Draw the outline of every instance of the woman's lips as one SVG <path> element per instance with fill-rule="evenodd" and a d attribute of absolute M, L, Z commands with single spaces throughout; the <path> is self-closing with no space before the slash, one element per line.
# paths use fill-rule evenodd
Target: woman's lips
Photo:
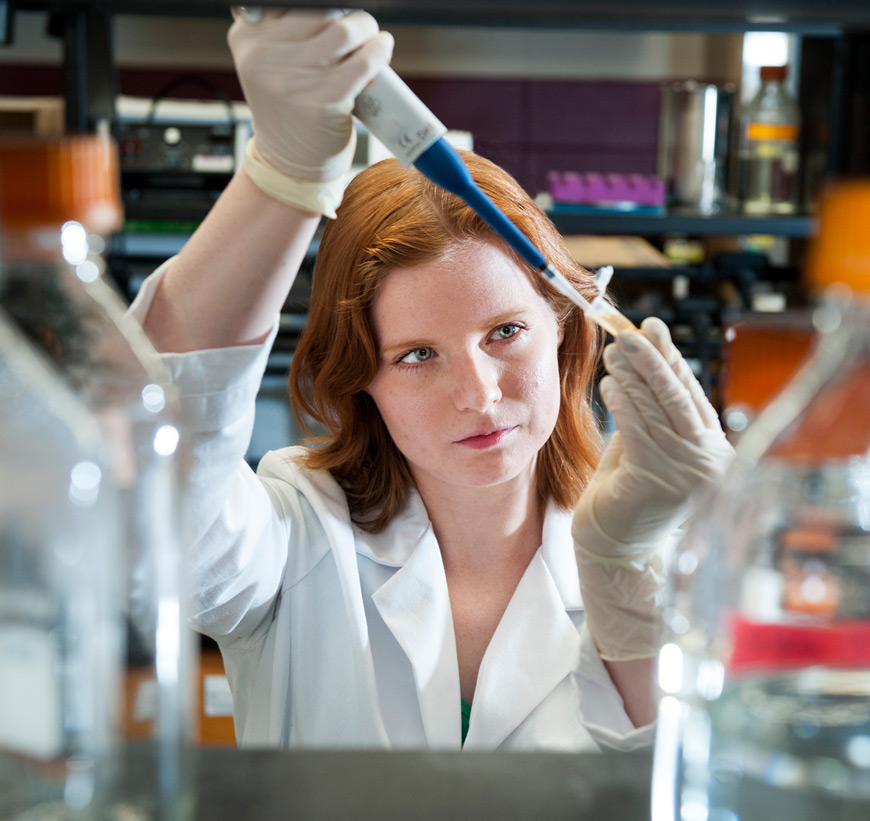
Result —
<path fill-rule="evenodd" d="M 513 433 L 516 428 L 516 426 L 493 430 L 486 433 L 475 435 L 459 440 L 458 444 L 474 449 L 484 449 L 500 443 Z"/>

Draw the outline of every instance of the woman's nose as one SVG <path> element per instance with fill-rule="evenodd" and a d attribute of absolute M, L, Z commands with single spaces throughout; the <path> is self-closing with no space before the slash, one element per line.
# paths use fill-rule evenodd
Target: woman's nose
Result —
<path fill-rule="evenodd" d="M 501 399 L 500 374 L 496 363 L 480 352 L 474 352 L 455 363 L 451 377 L 454 402 L 458 410 L 487 411 L 492 405 Z"/>

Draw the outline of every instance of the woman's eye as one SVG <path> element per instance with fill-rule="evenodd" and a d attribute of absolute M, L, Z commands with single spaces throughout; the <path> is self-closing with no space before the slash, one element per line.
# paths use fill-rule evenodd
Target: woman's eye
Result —
<path fill-rule="evenodd" d="M 505 340 L 514 337 L 521 330 L 519 325 L 505 325 L 495 330 L 495 335 L 498 339 Z"/>
<path fill-rule="evenodd" d="M 432 349 L 427 347 L 421 347 L 413 350 L 406 354 L 400 361 L 407 364 L 417 364 L 427 360 L 432 357 Z"/>

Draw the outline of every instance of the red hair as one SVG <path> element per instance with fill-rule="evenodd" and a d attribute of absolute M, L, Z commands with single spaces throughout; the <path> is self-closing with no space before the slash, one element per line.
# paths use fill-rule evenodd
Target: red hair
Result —
<path fill-rule="evenodd" d="M 337 218 L 325 227 L 317 255 L 307 324 L 293 357 L 289 383 L 290 398 L 299 422 L 310 432 L 306 416 L 326 428 L 327 434 L 309 438 L 303 464 L 310 469 L 328 469 L 345 490 L 353 520 L 371 532 L 382 531 L 402 508 L 414 483 L 407 465 L 390 436 L 367 389 L 377 370 L 379 357 L 369 310 L 382 280 L 391 270 L 435 262 L 455 246 L 471 241 L 502 242 L 486 224 L 457 197 L 436 186 L 417 171 L 390 159 L 376 164 L 357 175 L 346 190 Z M 573 507 L 595 468 L 601 449 L 601 434 L 590 400 L 592 382 L 598 365 L 602 334 L 575 306 L 508 249 L 528 272 L 534 287 L 550 305 L 565 331 L 558 355 L 562 401 L 554 431 L 538 455 L 536 470 L 537 491 L 542 504 L 551 499 L 563 509 Z M 592 274 L 572 260 L 553 224 L 509 174 L 491 162 L 470 152 L 461 152 L 476 182 L 542 252 L 590 301 L 595 295 Z"/>

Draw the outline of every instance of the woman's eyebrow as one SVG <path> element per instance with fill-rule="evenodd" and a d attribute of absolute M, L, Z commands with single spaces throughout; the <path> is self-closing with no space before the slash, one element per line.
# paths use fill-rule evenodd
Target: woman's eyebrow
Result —
<path fill-rule="evenodd" d="M 437 347 L 437 342 L 427 336 L 409 338 L 405 341 L 397 340 L 388 340 L 379 347 L 380 354 L 386 357 L 418 348 L 429 347 Z M 495 328 L 522 319 L 528 311 L 525 307 L 518 307 L 502 311 L 481 321 L 478 328 L 479 332 Z"/>
<path fill-rule="evenodd" d="M 388 342 L 387 344 L 381 345 L 380 350 L 381 355 L 386 357 L 423 347 L 435 347 L 435 342 L 426 339 L 421 337 L 412 339 L 405 341 Z"/>
<path fill-rule="evenodd" d="M 519 308 L 511 308 L 492 317 L 482 323 L 482 326 L 486 328 L 492 328 L 507 324 L 524 318 L 528 310 L 524 306 Z"/>

